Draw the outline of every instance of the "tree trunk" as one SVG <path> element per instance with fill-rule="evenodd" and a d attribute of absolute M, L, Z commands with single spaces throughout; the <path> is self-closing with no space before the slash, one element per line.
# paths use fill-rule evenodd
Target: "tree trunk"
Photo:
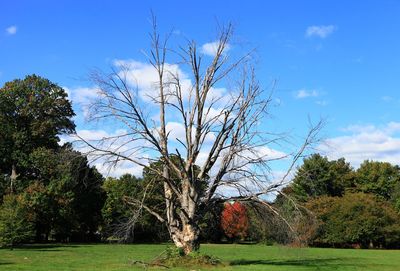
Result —
<path fill-rule="evenodd" d="M 10 190 L 12 194 L 14 192 L 14 188 L 15 186 L 16 180 L 18 176 L 15 164 L 12 164 L 12 168 L 10 178 Z"/>
<path fill-rule="evenodd" d="M 192 252 L 196 251 L 200 248 L 199 237 L 199 230 L 197 226 L 197 225 L 186 224 L 182 226 L 182 230 L 171 232 L 171 237 L 174 243 L 178 248 L 182 249 L 182 252 L 186 255 L 187 255 Z"/>
<path fill-rule="evenodd" d="M 185 255 L 198 250 L 200 246 L 199 239 L 200 231 L 195 218 L 197 203 L 197 192 L 193 186 L 191 186 L 189 181 L 189 179 L 182 180 L 182 195 L 179 200 L 174 197 L 171 190 L 166 182 L 164 185 L 166 203 L 166 207 L 168 223 L 168 227 L 171 238 L 176 246 L 176 247 L 180 248 Z M 180 205 L 178 209 L 177 204 Z M 176 211 L 179 210 L 179 213 Z"/>

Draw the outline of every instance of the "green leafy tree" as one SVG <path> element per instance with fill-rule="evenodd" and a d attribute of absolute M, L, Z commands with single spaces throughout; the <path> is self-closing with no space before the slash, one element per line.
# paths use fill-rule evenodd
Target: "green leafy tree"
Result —
<path fill-rule="evenodd" d="M 58 150 L 51 150 L 43 148 L 36 149 L 32 156 L 34 160 L 32 163 L 33 167 L 37 172 L 36 179 L 24 190 L 24 194 L 31 207 L 30 210 L 35 213 L 36 229 L 36 241 L 47 240 L 50 235 L 60 241 L 72 240 L 84 241 L 94 235 L 102 221 L 101 211 L 105 198 L 105 194 L 102 188 L 103 182 L 103 177 L 98 173 L 96 169 L 88 164 L 87 158 L 80 153 L 72 149 L 71 145 L 67 144 Z"/>
<path fill-rule="evenodd" d="M 31 170 L 31 154 L 38 148 L 42 147 L 50 149 L 54 149 L 58 148 L 59 134 L 73 132 L 75 128 L 72 118 L 74 115 L 70 101 L 67 98 L 67 94 L 62 88 L 48 80 L 35 75 L 29 75 L 22 80 L 18 79 L 6 83 L 0 90 L 0 170 L 2 174 L 6 174 L 10 179 L 10 187 L 11 191 L 15 189 L 17 177 L 24 179 L 30 179 L 35 177 L 36 172 Z"/>
<path fill-rule="evenodd" d="M 400 216 L 389 203 L 381 200 L 374 195 L 361 193 L 347 193 L 342 197 L 336 197 L 322 196 L 318 198 L 312 199 L 307 203 L 307 207 L 315 213 L 320 222 L 317 236 L 313 243 L 318 244 L 334 246 L 348 246 L 355 245 L 363 247 L 381 247 L 379 246 L 389 247 L 398 246 L 400 239 Z"/>
<path fill-rule="evenodd" d="M 398 182 L 395 186 L 393 192 L 391 196 L 391 200 L 393 203 L 396 210 L 400 213 L 400 182 Z"/>
<path fill-rule="evenodd" d="M 0 90 L 0 179 L 1 183 L 0 188 L 1 195 L 9 193 L 17 193 L 21 196 L 28 207 L 28 212 L 34 224 L 35 236 L 35 241 L 46 241 L 50 237 L 60 241 L 75 240 L 84 241 L 94 235 L 102 221 L 101 211 L 105 195 L 102 189 L 103 178 L 94 167 L 90 166 L 86 157 L 73 150 L 71 145 L 67 144 L 62 147 L 58 146 L 60 134 L 74 132 L 75 126 L 72 120 L 74 115 L 71 105 L 64 90 L 48 80 L 35 75 L 31 75 L 22 80 L 16 80 L 6 83 Z"/>
<path fill-rule="evenodd" d="M 125 242 L 142 241 L 166 241 L 168 234 L 164 225 L 160 224 L 157 219 L 148 213 L 138 209 L 134 200 L 144 200 L 145 204 L 150 208 L 161 208 L 163 202 L 161 196 L 162 187 L 153 186 L 153 183 L 147 178 L 138 178 L 130 174 L 124 174 L 119 179 L 108 177 L 104 183 L 103 188 L 106 192 L 107 196 L 102 212 L 104 220 L 104 225 L 103 234 L 107 237 L 112 237 L 117 238 L 121 241 Z M 150 197 L 144 197 L 143 192 L 146 190 Z M 135 219 L 137 215 L 141 218 Z"/>
<path fill-rule="evenodd" d="M 307 201 L 309 198 L 316 197 L 323 195 L 332 196 L 341 196 L 347 187 L 351 187 L 353 182 L 353 171 L 349 164 L 342 158 L 338 160 L 329 161 L 327 157 L 324 157 L 319 154 L 313 154 L 313 155 L 305 159 L 303 165 L 297 169 L 295 176 L 291 185 L 292 189 L 292 194 L 298 199 L 302 201 Z"/>
<path fill-rule="evenodd" d="M 0 171 L 0 204 L 1 204 L 3 199 L 2 199 L 4 194 L 5 195 L 9 187 L 9 178 L 6 174 L 2 174 Z"/>
<path fill-rule="evenodd" d="M 13 195 L 6 195 L 1 206 L 0 204 L 0 246 L 4 246 L 13 248 L 15 245 L 32 240 L 34 235 L 33 226 L 31 219 L 28 212 L 27 204 L 21 196 Z"/>
<path fill-rule="evenodd" d="M 264 207 L 254 204 L 252 205 L 246 205 L 247 216 L 249 223 L 248 230 L 248 234 L 247 238 L 252 241 L 263 243 L 269 243 L 272 239 L 270 235 L 272 228 L 272 220 L 274 216 L 271 211 Z"/>
<path fill-rule="evenodd" d="M 93 240 L 94 236 L 102 222 L 102 215 L 101 211 L 105 201 L 106 194 L 102 187 L 104 181 L 103 177 L 94 166 L 90 166 L 87 158 L 80 153 L 69 148 L 65 151 L 64 158 L 66 154 L 69 157 L 68 162 L 62 166 L 67 170 L 66 174 L 70 179 L 66 179 L 61 188 L 62 193 L 70 193 L 74 196 L 70 207 L 73 211 L 73 216 L 75 219 L 75 224 L 72 232 L 78 240 L 83 241 Z M 70 216 L 63 214 L 63 220 L 70 220 Z M 52 183 L 57 184 L 57 182 Z"/>
<path fill-rule="evenodd" d="M 390 200 L 394 203 L 399 200 L 400 188 L 400 167 L 389 163 L 385 162 L 372 161 L 366 160 L 360 166 L 356 172 L 356 176 L 355 180 L 358 190 L 367 193 L 372 193 L 386 200 Z"/>
<path fill-rule="evenodd" d="M 124 198 L 126 196 L 133 196 L 137 194 L 137 187 L 140 180 L 134 176 L 129 174 L 125 174 L 118 179 L 116 178 L 108 177 L 103 184 L 103 188 L 106 193 L 106 200 L 104 205 L 102 209 L 102 213 L 104 221 L 106 227 L 105 231 L 110 231 L 113 226 L 117 225 L 131 215 L 131 212 L 126 204 L 125 205 Z"/>
<path fill-rule="evenodd" d="M 210 209 L 205 212 L 201 219 L 199 224 L 200 232 L 200 237 L 202 242 L 220 242 L 224 236 L 223 228 L 222 230 L 221 225 L 221 215 L 224 207 L 224 203 L 223 202 L 217 203 Z"/>
<path fill-rule="evenodd" d="M 299 202 L 295 199 L 306 200 L 304 199 L 311 200 L 315 197 L 307 196 L 309 197 L 299 197 L 299 195 L 294 193 L 293 185 L 289 185 L 282 189 L 276 198 L 273 205 L 279 215 L 278 217 L 273 213 L 269 215 L 273 217 L 269 225 L 269 238 L 278 243 L 283 244 L 289 244 L 297 246 L 301 246 L 308 245 L 313 237 L 315 232 L 315 218 L 305 207 L 306 202 Z"/>

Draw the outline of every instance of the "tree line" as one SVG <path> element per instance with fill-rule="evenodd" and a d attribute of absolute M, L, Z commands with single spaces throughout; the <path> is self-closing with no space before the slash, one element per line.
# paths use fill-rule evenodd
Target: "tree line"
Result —
<path fill-rule="evenodd" d="M 275 204 L 280 206 L 282 213 L 292 218 L 297 235 L 286 238 L 286 242 L 301 242 L 316 246 L 345 247 L 376 247 L 399 248 L 400 241 L 400 167 L 386 162 L 382 162 L 366 160 L 356 169 L 352 168 L 343 158 L 336 160 L 331 160 L 319 154 L 315 154 L 304 160 L 302 166 L 298 168 L 291 184 L 283 189 L 281 194 L 276 199 Z"/>
<path fill-rule="evenodd" d="M 73 149 L 70 143 L 60 145 L 59 134 L 75 132 L 72 107 L 64 90 L 48 80 L 35 75 L 5 83 L 0 90 L 0 244 L 10 246 L 26 242 L 58 242 L 114 240 L 128 242 L 154 242 L 170 240 L 170 235 L 165 224 L 160 223 L 150 211 L 155 210 L 162 215 L 166 212 L 163 182 L 156 173 L 164 168 L 162 158 L 144 167 L 142 178 L 127 174 L 117 178 L 104 178 L 89 162 L 86 156 Z M 200 240 L 207 242 L 234 241 L 246 241 L 292 244 L 306 244 L 316 246 L 357 247 L 398 247 L 400 243 L 400 167 L 386 162 L 365 161 L 355 170 L 343 159 L 331 160 L 317 153 L 304 160 L 302 166 L 297 168 L 292 182 L 280 191 L 275 200 L 264 205 L 257 201 L 234 201 L 227 203 L 221 200 L 212 209 L 199 205 L 200 212 L 204 214 L 199 220 Z M 183 165 L 182 157 L 170 155 L 169 159 L 176 165 Z M 207 188 L 205 184 L 196 189 L 200 197 L 205 193 Z M 176 174 L 169 177 L 178 185 L 182 179 Z M 194 164 L 192 172 L 197 173 L 202 169 Z M 272 205 L 275 209 L 265 208 Z M 138 199 L 142 204 L 138 208 Z M 278 216 L 273 210 L 279 210 Z"/>

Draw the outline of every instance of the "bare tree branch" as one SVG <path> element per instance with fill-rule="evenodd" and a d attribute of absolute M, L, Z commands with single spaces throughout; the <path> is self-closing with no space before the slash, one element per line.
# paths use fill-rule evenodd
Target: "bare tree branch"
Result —
<path fill-rule="evenodd" d="M 90 108 L 92 120 L 116 120 L 126 132 L 95 141 L 79 137 L 93 157 L 113 165 L 124 160 L 147 168 L 159 178 L 154 179 L 164 186 L 165 215 L 145 204 L 144 199 L 125 198 L 128 203 L 136 208 L 136 216 L 145 210 L 167 225 L 172 239 L 178 247 L 183 247 L 186 253 L 198 247 L 199 230 L 198 226 L 200 205 L 211 207 L 217 198 L 225 200 L 230 199 L 245 201 L 253 201 L 266 206 L 279 217 L 278 211 L 261 197 L 277 191 L 287 183 L 291 172 L 310 147 L 314 146 L 318 141 L 318 133 L 324 125 L 322 121 L 310 127 L 309 131 L 300 147 L 297 151 L 282 153 L 274 156 L 272 152 L 274 146 L 287 143 L 285 135 L 265 131 L 265 124 L 271 108 L 272 95 L 261 89 L 251 62 L 252 51 L 234 59 L 227 53 L 233 33 L 232 24 L 222 27 L 215 44 L 215 53 L 211 59 L 200 53 L 195 42 L 191 40 L 185 48 L 180 47 L 179 51 L 168 48 L 169 34 L 163 39 L 160 37 L 154 15 L 152 21 L 153 30 L 150 34 L 151 48 L 147 55 L 149 67 L 153 68 L 155 81 L 150 83 L 152 92 L 145 93 L 147 100 L 143 99 L 140 84 L 132 85 L 132 69 L 127 65 L 120 65 L 109 74 L 94 72 L 91 77 L 99 90 L 99 98 Z M 287 170 L 280 180 L 270 180 L 270 163 L 273 161 L 292 158 Z M 173 132 L 167 128 L 170 121 L 177 123 L 183 127 L 183 135 L 170 139 Z M 225 187 L 237 189 L 235 195 L 220 195 Z M 148 167 L 149 163 L 158 160 L 162 162 L 162 169 Z M 175 62 L 170 62 L 170 53 Z M 149 120 L 149 115 L 158 116 Z M 179 159 L 172 159 L 173 155 Z"/>

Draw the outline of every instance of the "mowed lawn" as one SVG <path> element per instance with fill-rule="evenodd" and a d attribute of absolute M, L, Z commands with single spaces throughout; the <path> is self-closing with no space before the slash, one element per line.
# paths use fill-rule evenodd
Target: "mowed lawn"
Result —
<path fill-rule="evenodd" d="M 214 268 L 211 270 L 380 270 L 400 270 L 400 250 L 367 250 L 335 249 L 303 248 L 292 248 L 276 246 L 250 245 L 202 244 L 201 249 L 202 253 L 216 256 L 222 260 L 225 265 Z M 6 271 L 27 270 L 32 271 L 83 270 L 87 271 L 96 270 L 145 270 L 139 266 L 130 264 L 134 260 L 149 261 L 164 251 L 167 245 L 163 244 L 157 245 L 128 245 L 100 244 L 88 245 L 33 245 L 12 250 L 0 249 L 0 271 Z M 154 267 L 150 270 L 206 270 L 203 268 L 175 268 L 167 269 Z"/>

